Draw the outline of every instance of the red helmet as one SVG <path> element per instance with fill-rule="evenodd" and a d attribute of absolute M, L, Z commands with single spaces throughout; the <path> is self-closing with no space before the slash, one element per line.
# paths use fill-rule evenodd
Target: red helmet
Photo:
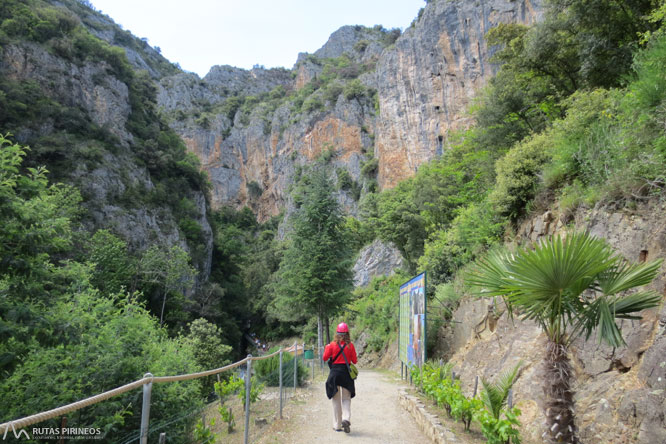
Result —
<path fill-rule="evenodd" d="M 349 333 L 349 329 L 347 324 L 343 322 L 337 326 L 337 333 Z"/>

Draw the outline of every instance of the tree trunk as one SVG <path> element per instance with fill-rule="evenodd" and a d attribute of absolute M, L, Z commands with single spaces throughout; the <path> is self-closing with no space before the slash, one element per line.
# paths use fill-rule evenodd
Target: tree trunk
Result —
<path fill-rule="evenodd" d="M 324 316 L 324 325 L 326 337 L 326 343 L 329 344 L 331 343 L 330 330 L 329 324 L 329 320 L 328 316 Z"/>
<path fill-rule="evenodd" d="M 545 376 L 544 385 L 547 430 L 543 437 L 550 443 L 578 444 L 578 440 L 574 420 L 574 405 L 573 392 L 571 388 L 571 378 L 573 374 L 570 361 L 567 354 L 566 346 L 548 340 L 544 365 Z"/>
<path fill-rule="evenodd" d="M 318 326 L 317 335 L 318 335 L 317 339 L 318 353 L 322 353 L 323 345 L 323 333 L 322 316 L 320 312 L 318 315 Z"/>
<path fill-rule="evenodd" d="M 166 303 L 167 295 L 167 290 L 165 287 L 164 291 L 163 302 L 161 310 L 160 319 L 160 326 L 164 325 L 163 324 L 163 317 Z"/>

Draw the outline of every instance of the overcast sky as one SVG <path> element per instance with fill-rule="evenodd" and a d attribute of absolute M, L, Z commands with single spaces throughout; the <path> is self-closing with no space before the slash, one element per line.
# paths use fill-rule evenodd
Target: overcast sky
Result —
<path fill-rule="evenodd" d="M 257 64 L 267 67 L 292 67 L 299 52 L 314 52 L 325 43 L 329 35 L 341 26 L 358 24 L 369 26 L 380 24 L 387 28 L 406 28 L 425 4 L 424 0 L 208 0 L 90 0 L 93 5 L 136 36 L 148 38 L 150 44 L 161 48 L 162 54 L 172 62 L 179 63 L 182 68 L 204 76 L 213 65 L 230 65 L 248 69 Z"/>

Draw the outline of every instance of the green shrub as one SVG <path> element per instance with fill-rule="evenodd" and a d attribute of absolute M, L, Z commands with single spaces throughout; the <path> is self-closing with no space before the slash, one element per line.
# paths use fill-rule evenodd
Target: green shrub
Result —
<path fill-rule="evenodd" d="M 200 317 L 188 325 L 190 330 L 188 335 L 185 338 L 185 342 L 192 348 L 195 361 L 199 367 L 205 370 L 209 370 L 222 367 L 230 362 L 231 347 L 222 343 L 220 329 L 215 325 Z M 202 380 L 202 395 L 206 395 L 212 391 L 214 382 L 213 377 L 207 377 Z"/>
<path fill-rule="evenodd" d="M 336 168 L 337 183 L 337 187 L 339 190 L 343 190 L 347 191 L 352 189 L 353 184 L 353 180 L 351 176 L 347 170 L 343 168 Z"/>
<path fill-rule="evenodd" d="M 303 112 L 310 113 L 323 109 L 324 105 L 318 96 L 310 96 L 303 102 L 302 109 Z"/>
<path fill-rule="evenodd" d="M 3 420 L 9 420 L 64 405 L 125 384 L 140 378 L 147 372 L 160 376 L 190 373 L 201 369 L 195 364 L 194 350 L 182 340 L 167 338 L 166 330 L 159 327 L 155 318 L 131 296 L 119 295 L 102 298 L 93 290 L 85 290 L 52 304 L 46 314 L 52 324 L 66 326 L 58 334 L 59 343 L 34 349 L 11 374 L 0 383 L 3 394 Z M 77 423 L 102 429 L 106 441 L 119 440 L 125 433 L 138 431 L 142 409 L 130 408 L 136 401 L 136 392 L 129 392 L 77 412 Z M 151 418 L 157 422 L 200 406 L 200 380 L 155 385 L 153 389 Z M 186 434 L 181 430 L 174 430 L 173 442 L 186 442 Z M 43 427 L 59 427 L 59 421 L 50 420 L 43 423 Z"/>
<path fill-rule="evenodd" d="M 496 213 L 488 201 L 485 200 L 479 203 L 473 203 L 458 210 L 457 215 L 446 230 L 439 230 L 432 234 L 425 243 L 423 255 L 419 259 L 419 266 L 429 272 L 429 281 L 434 285 L 451 279 L 460 268 L 474 260 L 487 249 L 501 241 L 507 220 Z"/>
<path fill-rule="evenodd" d="M 362 162 L 361 173 L 364 176 L 371 179 L 377 176 L 378 168 L 379 163 L 377 158 L 372 157 L 366 161 Z"/>
<path fill-rule="evenodd" d="M 344 97 L 348 100 L 356 99 L 359 100 L 366 96 L 366 87 L 362 84 L 360 80 L 354 79 L 346 84 L 343 90 Z"/>
<path fill-rule="evenodd" d="M 256 181 L 252 181 L 247 184 L 247 187 L 250 197 L 255 198 L 256 198 L 260 197 L 263 193 L 263 189 L 261 185 L 257 182 Z"/>
<path fill-rule="evenodd" d="M 535 196 L 541 172 L 544 165 L 550 158 L 552 152 L 551 147 L 552 142 L 548 134 L 542 134 L 533 137 L 516 145 L 502 158 L 496 163 L 497 175 L 495 188 L 491 193 L 489 197 L 500 215 L 516 220 L 523 215 L 526 204 Z"/>
<path fill-rule="evenodd" d="M 339 96 L 343 93 L 344 87 L 341 83 L 337 82 L 331 82 L 324 91 L 323 96 L 324 100 L 332 105 L 336 104 Z"/>
<path fill-rule="evenodd" d="M 279 354 L 270 358 L 253 362 L 253 367 L 259 380 L 269 386 L 279 386 Z M 293 386 L 294 370 L 293 355 L 284 351 L 282 359 L 283 386 Z M 302 386 L 308 375 L 308 369 L 304 364 L 300 357 L 297 366 L 297 385 Z M 269 354 L 279 350 L 277 346 L 269 350 Z"/>
<path fill-rule="evenodd" d="M 401 271 L 389 277 L 375 277 L 369 285 L 363 288 L 357 288 L 354 292 L 355 301 L 350 304 L 350 311 L 355 314 L 350 318 L 355 333 L 363 331 L 369 334 L 368 343 L 368 349 L 374 351 L 381 351 L 395 335 L 398 327 L 398 312 L 399 300 L 398 296 L 400 286 L 407 280 L 407 275 Z"/>

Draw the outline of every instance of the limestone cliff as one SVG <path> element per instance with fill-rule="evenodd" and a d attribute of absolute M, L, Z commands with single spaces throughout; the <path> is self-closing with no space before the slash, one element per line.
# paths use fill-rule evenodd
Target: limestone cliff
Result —
<path fill-rule="evenodd" d="M 498 23 L 532 23 L 539 18 L 540 1 L 521 0 L 517 1 L 482 0 L 477 2 L 459 1 L 431 1 L 413 28 L 406 30 L 402 37 L 396 41 L 395 47 L 384 52 L 378 61 L 376 73 L 380 113 L 377 120 L 375 153 L 379 161 L 379 183 L 382 188 L 393 187 L 400 181 L 413 175 L 418 167 L 446 150 L 448 131 L 467 127 L 471 122 L 466 112 L 471 100 L 498 68 L 488 62 L 493 50 L 486 45 L 485 34 Z"/>
<path fill-rule="evenodd" d="M 294 172 L 302 165 L 325 151 L 333 149 L 333 167 L 345 170 L 362 189 L 374 189 L 373 181 L 378 179 L 380 188 L 387 188 L 414 174 L 418 166 L 440 154 L 446 146 L 447 131 L 469 124 L 464 113 L 471 99 L 495 71 L 488 61 L 491 52 L 484 40 L 485 32 L 500 22 L 530 23 L 538 18 L 540 2 L 499 0 L 472 1 L 429 1 L 413 26 L 400 36 L 399 30 L 386 30 L 381 27 L 346 26 L 332 34 L 324 46 L 313 54 L 300 54 L 292 70 L 256 68 L 250 71 L 218 66 L 202 79 L 193 74 L 177 74 L 163 77 L 160 82 L 159 103 L 171 118 L 171 125 L 185 140 L 189 149 L 200 158 L 213 183 L 213 205 L 230 204 L 237 206 L 249 205 L 257 211 L 262 220 L 278 213 L 285 204 L 286 191 Z M 361 178 L 361 165 L 374 156 L 379 166 L 373 177 Z M 341 193 L 342 203 L 353 215 L 359 193 Z M 346 88 L 356 79 L 365 90 L 355 94 Z"/>
<path fill-rule="evenodd" d="M 212 248 L 212 231 L 207 219 L 206 199 L 202 188 L 194 183 L 181 187 L 182 198 L 190 201 L 187 217 L 197 225 L 200 236 L 199 243 L 189 242 L 181 227 L 175 208 L 165 204 L 147 202 L 149 196 L 158 193 L 160 172 L 145 161 L 153 156 L 164 156 L 166 148 L 159 143 L 146 144 L 141 133 L 148 126 L 159 132 L 160 121 L 154 113 L 155 98 L 149 80 L 178 70 L 145 42 L 120 29 L 112 20 L 77 1 L 70 0 L 39 3 L 39 8 L 54 7 L 63 29 L 57 37 L 38 40 L 20 34 L 5 36 L 0 47 L 0 94 L 9 94 L 10 101 L 25 101 L 25 109 L 16 109 L 11 113 L 2 113 L 2 132 L 11 132 L 17 142 L 32 147 L 27 159 L 28 165 L 45 165 L 50 172 L 49 179 L 74 184 L 81 192 L 85 209 L 84 222 L 91 231 L 101 228 L 109 228 L 124 237 L 132 250 L 142 250 L 157 242 L 166 246 L 179 245 L 191 253 L 200 272 L 199 282 L 205 281 L 210 273 Z M 81 29 L 81 25 L 94 34 L 115 45 L 121 45 L 127 57 L 94 39 Z M 147 71 L 150 77 L 146 79 L 131 67 Z"/>

